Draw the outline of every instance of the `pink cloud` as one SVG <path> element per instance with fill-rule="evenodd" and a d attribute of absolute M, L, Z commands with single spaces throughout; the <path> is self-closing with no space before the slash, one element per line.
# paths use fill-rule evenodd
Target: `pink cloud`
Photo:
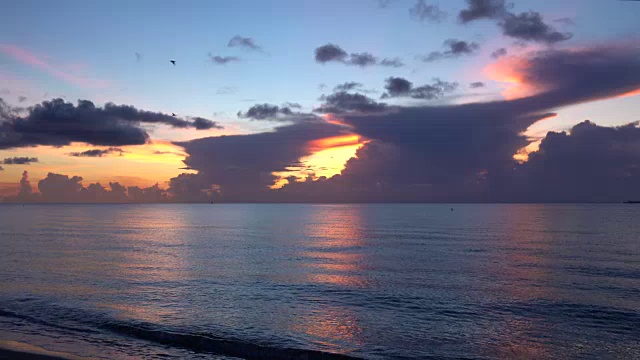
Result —
<path fill-rule="evenodd" d="M 109 86 L 109 81 L 87 77 L 77 73 L 80 70 L 86 67 L 83 65 L 73 64 L 69 66 L 54 65 L 42 57 L 28 51 L 17 46 L 9 44 L 0 44 L 0 52 L 13 57 L 22 63 L 35 67 L 46 72 L 55 77 L 77 86 L 87 88 L 105 88 Z"/>

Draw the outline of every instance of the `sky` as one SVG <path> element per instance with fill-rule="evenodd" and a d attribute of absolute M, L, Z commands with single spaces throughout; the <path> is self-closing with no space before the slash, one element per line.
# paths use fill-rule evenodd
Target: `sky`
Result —
<path fill-rule="evenodd" d="M 9 202 L 163 202 L 167 201 L 302 202 L 602 202 L 640 198 L 640 115 L 640 24 L 640 1 L 627 1 L 375 0 L 341 1 L 142 1 L 95 2 L 75 1 L 20 1 L 2 10 L 0 24 L 0 197 Z"/>

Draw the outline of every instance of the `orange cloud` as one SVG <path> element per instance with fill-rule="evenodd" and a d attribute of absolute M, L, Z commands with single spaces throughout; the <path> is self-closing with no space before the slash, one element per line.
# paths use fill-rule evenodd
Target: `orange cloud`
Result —
<path fill-rule="evenodd" d="M 631 91 L 627 93 L 621 94 L 623 95 L 617 96 L 620 98 L 633 96 L 640 95 L 640 89 L 636 89 L 636 90 Z"/>
<path fill-rule="evenodd" d="M 510 100 L 525 97 L 533 94 L 541 90 L 526 82 L 524 75 L 526 70 L 530 65 L 525 59 L 516 57 L 503 57 L 496 62 L 488 65 L 481 71 L 490 79 L 501 83 L 505 83 L 507 87 L 501 93 L 505 99 Z"/>
<path fill-rule="evenodd" d="M 309 145 L 310 149 L 313 149 L 313 151 L 318 151 L 323 150 L 329 148 L 345 146 L 360 144 L 360 137 L 356 134 L 350 134 L 348 135 L 342 135 L 333 137 L 325 138 L 313 141 Z"/>
<path fill-rule="evenodd" d="M 520 149 L 513 155 L 513 159 L 521 163 L 527 162 L 529 158 L 529 154 L 533 152 L 538 151 L 542 140 L 540 137 L 533 137 L 529 136 L 528 140 L 531 141 L 528 145 Z M 537 122 L 548 120 L 557 117 L 555 113 L 539 120 Z M 528 129 L 521 135 L 527 135 Z"/>
<path fill-rule="evenodd" d="M 77 86 L 89 88 L 103 88 L 108 87 L 109 83 L 108 81 L 99 79 L 91 78 L 67 71 L 61 70 L 62 66 L 52 64 L 41 57 L 34 54 L 26 50 L 11 44 L 0 44 L 0 52 L 10 56 L 25 64 L 38 68 L 60 79 Z M 66 67 L 76 71 L 81 70 L 86 66 L 74 64 Z"/>

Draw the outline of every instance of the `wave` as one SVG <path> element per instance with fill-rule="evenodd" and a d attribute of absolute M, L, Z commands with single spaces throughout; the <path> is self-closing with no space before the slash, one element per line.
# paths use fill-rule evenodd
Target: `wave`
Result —
<path fill-rule="evenodd" d="M 134 323 L 112 319 L 103 319 L 99 316 L 83 317 L 87 314 L 77 314 L 78 316 L 73 319 L 74 323 L 80 318 L 93 319 L 90 325 L 98 330 L 105 331 L 118 335 L 172 347 L 177 347 L 199 353 L 205 353 L 251 360 L 274 359 L 343 360 L 356 360 L 361 358 L 352 356 L 315 350 L 282 347 L 245 341 L 228 337 L 221 337 L 210 334 L 183 332 L 177 329 L 159 329 L 156 324 Z M 80 326 L 71 326 L 58 323 L 0 308 L 0 317 L 13 318 L 54 328 L 68 331 L 84 333 L 90 332 L 95 333 L 100 332 L 83 326 L 88 324 L 77 324 Z"/>

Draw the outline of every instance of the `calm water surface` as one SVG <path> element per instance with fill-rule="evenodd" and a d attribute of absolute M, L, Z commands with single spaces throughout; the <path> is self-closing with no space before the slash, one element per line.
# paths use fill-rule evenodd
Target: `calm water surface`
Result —
<path fill-rule="evenodd" d="M 30 344 L 65 354 L 113 359 L 222 358 L 330 358 L 350 357 L 371 359 L 454 358 L 620 358 L 640 358 L 640 205 L 240 205 L 0 205 L 0 341 Z"/>

